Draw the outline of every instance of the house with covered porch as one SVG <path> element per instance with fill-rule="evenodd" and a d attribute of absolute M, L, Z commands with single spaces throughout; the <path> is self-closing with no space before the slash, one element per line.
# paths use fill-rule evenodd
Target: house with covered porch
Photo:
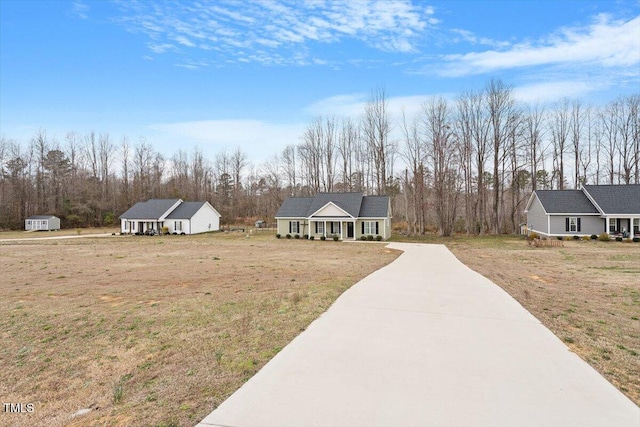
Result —
<path fill-rule="evenodd" d="M 527 226 L 529 232 L 535 232 L 543 236 L 577 236 L 606 233 L 627 237 L 640 236 L 640 184 L 630 184 L 628 185 L 584 185 L 578 190 L 538 190 L 533 192 L 526 206 Z"/>
<path fill-rule="evenodd" d="M 194 234 L 211 231 L 219 231 L 221 214 L 207 201 L 191 202 L 185 202 L 181 199 L 151 199 L 144 202 L 138 202 L 119 217 L 121 221 L 121 232 L 127 234 L 159 234 L 165 226 L 170 234 Z"/>
<path fill-rule="evenodd" d="M 355 240 L 363 236 L 380 236 L 384 239 L 388 239 L 391 234 L 391 208 L 389 196 L 366 196 L 359 192 L 349 193 L 319 193 L 313 197 L 288 197 L 282 204 L 275 217 L 277 224 L 277 232 L 282 235 L 314 236 L 316 238 L 337 236 L 342 240 Z"/>

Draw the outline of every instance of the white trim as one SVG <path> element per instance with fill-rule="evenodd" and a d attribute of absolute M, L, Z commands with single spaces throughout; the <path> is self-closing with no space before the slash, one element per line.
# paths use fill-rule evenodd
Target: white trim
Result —
<path fill-rule="evenodd" d="M 599 206 L 595 200 L 586 189 L 583 185 L 581 188 L 582 191 L 589 200 L 593 205 L 600 213 L 602 215 L 606 215 L 607 213 Z"/>
<path fill-rule="evenodd" d="M 319 212 L 324 209 L 329 205 L 331 205 L 338 209 L 339 210 L 345 213 L 348 218 L 355 218 L 347 212 L 345 210 L 334 203 L 330 201 L 324 205 L 319 209 L 317 210 L 308 217 L 309 218 L 313 217 L 315 215 Z M 337 217 L 335 218 L 339 218 L 341 217 Z"/>

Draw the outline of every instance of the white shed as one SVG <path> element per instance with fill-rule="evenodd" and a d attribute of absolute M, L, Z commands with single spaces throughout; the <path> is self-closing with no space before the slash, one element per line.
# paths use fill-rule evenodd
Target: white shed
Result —
<path fill-rule="evenodd" d="M 51 231 L 60 229 L 60 220 L 58 217 L 51 215 L 34 215 L 26 218 L 25 223 L 25 231 L 36 230 L 40 230 Z"/>

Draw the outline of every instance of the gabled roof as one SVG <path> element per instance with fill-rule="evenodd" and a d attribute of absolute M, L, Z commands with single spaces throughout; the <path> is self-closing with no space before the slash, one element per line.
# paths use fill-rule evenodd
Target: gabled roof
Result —
<path fill-rule="evenodd" d="M 389 196 L 364 196 L 362 202 L 362 204 L 360 208 L 359 217 L 387 217 L 389 214 Z"/>
<path fill-rule="evenodd" d="M 122 214 L 119 218 L 130 219 L 158 219 L 164 215 L 173 206 L 182 200 L 178 199 L 151 199 L 145 202 L 138 202 L 128 210 Z"/>
<path fill-rule="evenodd" d="M 314 198 L 312 197 L 287 197 L 284 201 L 280 208 L 274 217 L 306 217 Z"/>
<path fill-rule="evenodd" d="M 34 215 L 27 218 L 25 219 L 32 220 L 39 220 L 46 219 L 57 218 L 56 216 L 52 215 Z"/>
<path fill-rule="evenodd" d="M 586 185 L 582 187 L 586 192 L 602 211 L 606 215 L 615 214 L 640 214 L 640 184 L 630 184 L 628 185 Z"/>
<path fill-rule="evenodd" d="M 535 193 L 540 201 L 545 211 L 549 214 L 566 214 L 570 213 L 575 214 L 595 214 L 599 213 L 598 209 L 592 204 L 582 190 L 536 190 Z"/>
<path fill-rule="evenodd" d="M 360 192 L 356 193 L 319 193 L 314 197 L 308 212 L 305 216 L 309 216 L 316 212 L 331 202 L 346 212 L 353 217 L 357 217 L 359 213 L 363 197 L 363 193 Z"/>
<path fill-rule="evenodd" d="M 208 202 L 204 201 L 199 201 L 197 202 L 183 202 L 166 217 L 166 219 L 190 219 Z M 221 215 L 212 207 L 211 207 L 217 215 Z"/>
<path fill-rule="evenodd" d="M 314 197 L 288 197 L 283 203 L 275 216 L 277 218 L 307 218 L 328 204 L 332 203 L 355 218 L 362 217 L 387 217 L 389 213 L 389 196 L 363 196 L 363 193 L 357 192 L 353 193 L 319 193 Z"/>

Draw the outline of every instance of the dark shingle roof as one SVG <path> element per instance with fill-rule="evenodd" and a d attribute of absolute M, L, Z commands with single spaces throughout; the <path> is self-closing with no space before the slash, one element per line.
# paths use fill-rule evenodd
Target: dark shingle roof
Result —
<path fill-rule="evenodd" d="M 57 218 L 53 215 L 34 215 L 27 218 L 25 219 L 31 220 L 48 219 L 53 218 Z"/>
<path fill-rule="evenodd" d="M 128 210 L 122 214 L 119 218 L 130 219 L 159 219 L 170 208 L 181 199 L 151 199 L 145 202 L 138 202 Z"/>
<path fill-rule="evenodd" d="M 313 201 L 313 197 L 287 197 L 284 201 L 280 208 L 274 217 L 306 217 L 310 206 Z"/>
<path fill-rule="evenodd" d="M 362 203 L 359 214 L 360 217 L 387 217 L 389 213 L 389 196 L 365 196 L 362 201 Z"/>
<path fill-rule="evenodd" d="M 310 216 L 317 211 L 330 202 L 333 203 L 354 217 L 386 217 L 388 214 L 389 200 L 389 196 L 365 196 L 361 193 L 319 193 L 314 197 L 290 197 L 285 200 L 275 216 L 281 218 L 294 217 L 305 218 Z"/>
<path fill-rule="evenodd" d="M 607 214 L 640 214 L 640 184 L 631 184 L 629 185 L 585 185 L 584 188 L 602 210 Z"/>
<path fill-rule="evenodd" d="M 198 211 L 206 202 L 183 202 L 166 217 L 166 219 L 189 219 L 193 217 Z"/>
<path fill-rule="evenodd" d="M 353 217 L 357 217 L 362 203 L 363 194 L 359 192 L 357 193 L 319 193 L 315 196 L 306 216 L 310 216 L 311 215 L 329 203 L 332 202 Z"/>
<path fill-rule="evenodd" d="M 535 193 L 542 204 L 546 212 L 550 214 L 555 213 L 572 213 L 579 214 L 600 213 L 581 190 L 537 190 Z"/>

